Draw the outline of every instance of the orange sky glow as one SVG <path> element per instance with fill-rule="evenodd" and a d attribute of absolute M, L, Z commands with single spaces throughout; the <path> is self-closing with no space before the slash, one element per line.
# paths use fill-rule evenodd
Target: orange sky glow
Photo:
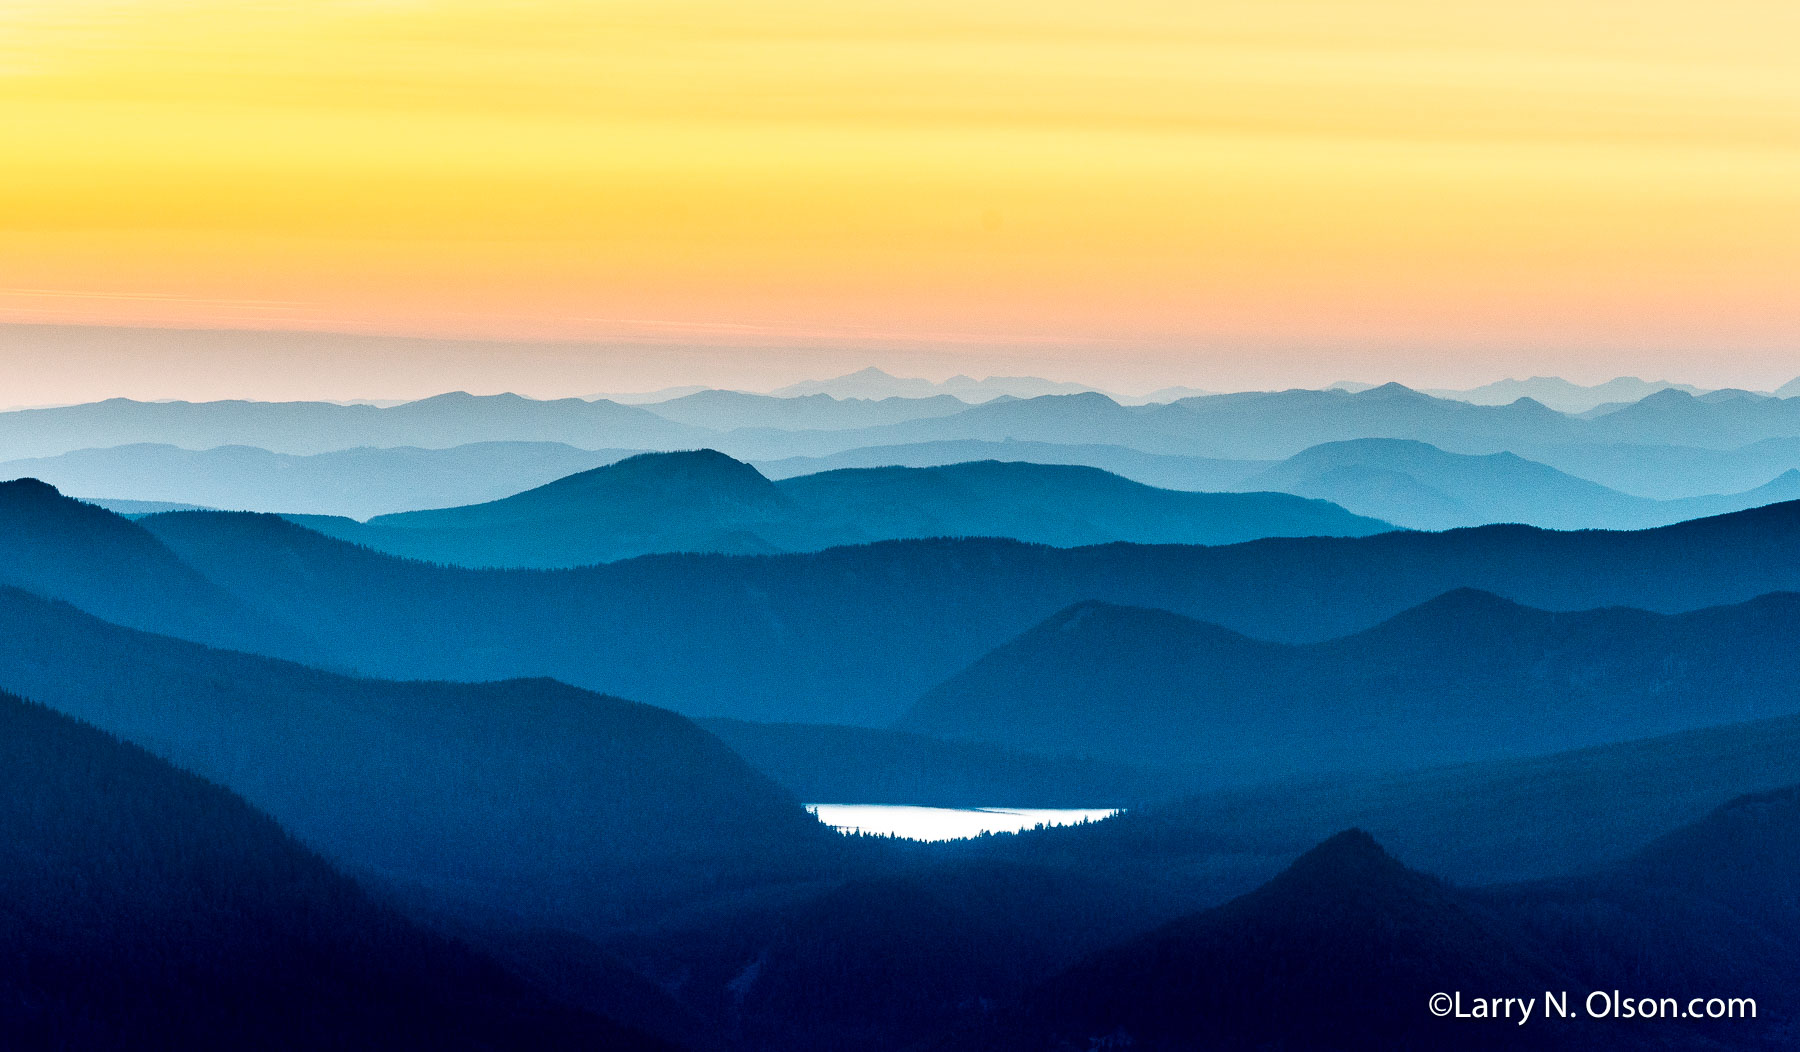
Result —
<path fill-rule="evenodd" d="M 935 373 L 1031 371 L 1131 384 L 1263 385 L 1354 377 L 1457 384 L 1535 370 L 1594 380 L 1625 371 L 1718 383 L 1777 384 L 1800 369 L 1800 7 L 1783 0 L 1527 0 L 1481 5 L 1402 0 L 844 2 L 351 0 L 60 0 L 0 7 L 0 324 L 0 362 L 31 342 L 34 325 L 335 332 L 638 348 L 629 370 L 616 355 L 567 383 L 683 383 L 705 362 L 747 385 L 875 362 Z M 34 365 L 0 393 L 4 405 L 69 397 L 74 388 Z M 381 366 L 344 381 L 372 395 L 426 387 L 428 378 Z M 301 388 L 255 368 L 253 339 L 236 382 L 270 397 Z M 653 361 L 656 347 L 717 349 Z"/>

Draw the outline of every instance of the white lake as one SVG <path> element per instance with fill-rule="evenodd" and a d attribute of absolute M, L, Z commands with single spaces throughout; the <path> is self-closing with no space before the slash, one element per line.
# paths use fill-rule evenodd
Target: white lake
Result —
<path fill-rule="evenodd" d="M 1103 819 L 1117 813 L 1117 809 L 1087 809 L 945 808 L 897 805 L 812 803 L 805 806 L 823 822 L 844 832 L 894 836 L 923 841 L 937 841 L 973 837 L 985 832 L 1016 832 L 1041 826 L 1056 826 Z"/>

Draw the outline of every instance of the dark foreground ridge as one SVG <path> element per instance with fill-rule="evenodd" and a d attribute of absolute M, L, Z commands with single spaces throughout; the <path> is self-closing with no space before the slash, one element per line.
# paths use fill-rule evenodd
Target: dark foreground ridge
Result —
<path fill-rule="evenodd" d="M 538 996 L 489 959 L 417 927 L 374 900 L 233 794 L 85 725 L 10 695 L 0 694 L 0 968 L 0 1042 L 11 1048 L 221 1048 L 662 1049 L 668 1046 Z"/>

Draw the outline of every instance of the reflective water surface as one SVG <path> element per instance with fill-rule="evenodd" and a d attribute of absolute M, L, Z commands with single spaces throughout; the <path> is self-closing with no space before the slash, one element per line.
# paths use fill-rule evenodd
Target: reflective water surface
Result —
<path fill-rule="evenodd" d="M 984 832 L 1014 832 L 1034 828 L 1040 825 L 1053 826 L 1100 820 L 1117 813 L 1117 809 L 1093 809 L 943 808 L 899 805 L 810 803 L 805 806 L 824 822 L 842 831 L 896 836 L 923 841 L 949 840 L 976 836 Z"/>

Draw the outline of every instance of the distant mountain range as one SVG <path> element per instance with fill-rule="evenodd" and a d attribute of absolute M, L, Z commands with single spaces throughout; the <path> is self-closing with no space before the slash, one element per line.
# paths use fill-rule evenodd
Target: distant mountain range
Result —
<path fill-rule="evenodd" d="M 422 930 L 359 888 L 232 793 L 89 726 L 12 696 L 0 693 L 0 927 L 7 951 L 0 955 L 0 1032 L 9 1048 L 219 1048 L 302 1049 L 426 1046 L 445 1049 L 533 1048 L 650 1050 L 672 1047 L 552 1002 L 465 946 Z"/>
<path fill-rule="evenodd" d="M 1732 449 L 1705 449 L 1691 446 L 1620 443 L 1571 444 L 1535 450 L 1532 455 L 1539 461 L 1571 474 L 1637 496 L 1666 500 L 1752 490 L 1800 466 L 1800 437 L 1765 439 Z"/>
<path fill-rule="evenodd" d="M 585 449 L 628 448 L 677 448 L 699 444 L 709 431 L 678 424 L 641 408 L 572 398 L 542 401 L 509 394 L 485 396 L 456 392 L 388 407 L 314 402 L 138 402 L 121 398 L 75 406 L 0 413 L 0 460 L 54 456 L 75 450 L 147 443 L 198 449 L 244 444 L 279 453 L 310 454 L 368 446 L 442 448 L 480 442 L 559 442 Z"/>
<path fill-rule="evenodd" d="M 1560 413 L 1528 398 L 1493 407 L 1434 397 L 1394 384 L 1364 390 L 1288 391 L 1202 396 L 1160 405 L 1125 406 L 1098 392 L 990 402 L 947 417 L 828 432 L 741 432 L 716 440 L 717 447 L 745 459 L 766 460 L 792 456 L 826 456 L 857 448 L 952 440 L 1015 441 L 1124 446 L 1150 453 L 1238 460 L 1277 460 L 1323 443 L 1366 438 L 1408 438 L 1460 453 L 1514 452 L 1529 457 L 1560 446 L 1602 444 L 1676 445 L 1725 450 L 1770 438 L 1800 436 L 1800 400 L 1724 391 L 1699 398 L 1670 388 L 1628 406 L 1587 418 Z"/>
<path fill-rule="evenodd" d="M 1124 762 L 1175 764 L 1208 770 L 1220 779 L 1259 780 L 1288 773 L 1395 767 L 1543 753 L 1697 727 L 1800 712 L 1800 655 L 1800 605 L 1800 594 L 1770 594 L 1740 605 L 1671 616 L 1621 609 L 1556 614 L 1533 610 L 1472 589 L 1449 593 L 1363 632 L 1302 648 L 1268 643 L 1165 612 L 1089 602 L 1065 610 L 928 692 L 899 725 L 900 729 L 1054 755 L 1083 755 Z"/>
<path fill-rule="evenodd" d="M 1513 454 L 1453 454 L 1410 439 L 1360 439 L 1314 446 L 1284 461 L 1229 460 L 1147 453 L 1121 446 L 963 440 L 861 448 L 830 456 L 790 458 L 754 464 L 767 478 L 779 480 L 845 468 L 936 467 L 984 460 L 1089 466 L 1157 488 L 1204 492 L 1282 492 L 1336 503 L 1357 514 L 1414 529 L 1440 529 L 1517 521 L 1557 529 L 1638 529 L 1800 497 L 1800 438 L 1766 440 L 1735 451 L 1620 445 L 1558 447 L 1545 454 L 1568 467 L 1564 472 Z M 154 443 L 79 451 L 0 464 L 0 478 L 38 478 L 126 515 L 203 508 L 359 518 L 493 501 L 634 455 L 632 450 L 584 450 L 558 443 L 475 443 L 444 449 L 362 447 L 301 457 L 235 445 L 196 452 Z M 1648 499 L 1589 482 L 1586 477 L 1616 478 L 1628 488 L 1674 493 L 1670 499 Z M 1689 497 L 1717 480 L 1739 489 Z M 860 539 L 894 531 L 859 532 L 851 527 L 842 537 Z M 659 550 L 650 546 L 622 544 L 616 550 Z"/>
<path fill-rule="evenodd" d="M 920 379 L 896 377 L 878 368 L 869 367 L 834 379 L 799 382 L 770 392 L 774 397 L 787 398 L 824 394 L 839 399 L 923 399 L 946 394 L 968 403 L 980 403 L 1002 397 L 1031 398 L 1047 395 L 1077 393 L 1096 389 L 1081 384 L 1053 381 L 1032 377 L 988 377 L 980 381 L 960 374 L 940 383 Z"/>
<path fill-rule="evenodd" d="M 1319 445 L 1246 478 L 1233 488 L 1274 490 L 1331 501 L 1353 511 L 1414 529 L 1445 529 L 1513 521 L 1554 529 L 1642 529 L 1800 498 L 1800 469 L 1789 468 L 1773 480 L 1745 492 L 1659 501 L 1631 496 L 1510 453 L 1478 455 L 1448 453 L 1421 442 L 1395 439 L 1365 439 Z"/>
<path fill-rule="evenodd" d="M 843 430 L 948 416 L 967 410 L 970 403 L 946 393 L 914 397 L 852 398 L 820 393 L 781 397 L 720 390 L 707 390 L 660 402 L 643 404 L 646 410 L 674 422 L 721 432 L 744 429 L 809 430 Z"/>
<path fill-rule="evenodd" d="M 347 516 L 360 519 L 388 513 L 493 500 L 631 455 L 633 450 L 585 450 L 554 442 L 483 442 L 430 450 L 412 446 L 355 448 L 301 456 L 239 445 L 193 451 L 166 444 L 141 444 L 72 451 L 57 456 L 0 462 L 0 478 L 38 478 L 72 494 L 95 497 L 114 510 L 134 514 L 176 509 L 138 506 L 177 502 L 215 509 Z"/>
<path fill-rule="evenodd" d="M 888 539 L 939 536 L 999 536 L 1062 546 L 1114 542 L 1224 544 L 1268 536 L 1361 536 L 1391 528 L 1386 522 L 1354 516 L 1329 503 L 1273 493 L 1209 494 L 1153 489 L 1090 467 L 984 462 L 926 468 L 846 469 L 771 482 L 752 467 L 712 450 L 643 454 L 487 504 L 380 516 L 367 522 L 295 516 L 310 529 L 392 554 L 452 565 L 549 568 L 585 565 L 659 552 L 718 552 L 746 554 L 809 550 Z"/>
<path fill-rule="evenodd" d="M 46 460 L 69 452 L 148 444 L 210 451 L 235 444 L 291 455 L 402 445 L 434 450 L 481 443 L 555 443 L 595 451 L 714 449 L 757 463 L 803 458 L 845 458 L 819 466 L 877 466 L 862 449 L 896 447 L 897 464 L 942 457 L 948 444 L 1047 447 L 1004 459 L 1073 460 L 1161 485 L 1216 490 L 1233 468 L 1204 462 L 1278 461 L 1322 444 L 1371 439 L 1408 439 L 1459 454 L 1513 453 L 1632 495 L 1661 499 L 1737 492 L 1754 488 L 1799 465 L 1800 401 L 1734 390 L 1690 394 L 1676 387 L 1576 416 L 1524 397 L 1501 405 L 1477 405 L 1388 385 L 1360 390 L 1290 391 L 1185 397 L 1166 404 L 1123 405 L 1099 392 L 994 398 L 974 406 L 942 392 L 917 398 L 843 399 L 823 394 L 783 398 L 718 391 L 697 392 L 646 407 L 608 402 L 452 394 L 388 407 L 323 403 L 143 403 L 119 400 L 70 407 L 0 413 L 0 459 L 33 461 L 10 469 L 15 476 L 42 475 L 95 497 L 322 513 L 415 510 L 424 501 L 442 506 L 507 492 L 504 454 L 470 455 L 463 483 L 449 478 L 455 460 L 418 463 L 419 484 L 408 484 L 398 460 L 368 459 L 365 480 L 355 460 L 314 466 L 271 462 L 267 485 L 226 483 L 250 469 L 219 452 L 189 463 L 150 450 Z M 521 452 L 510 492 L 546 480 Z M 298 476 L 315 470 L 320 484 L 302 496 Z M 177 491 L 174 481 L 186 477 L 196 485 L 192 495 Z M 167 484 L 153 480 L 165 465 L 177 473 Z M 1126 457 L 1139 457 L 1142 474 L 1125 469 Z M 326 486 L 332 478 L 349 489 L 340 497 Z M 278 507 L 271 500 L 285 491 L 297 494 Z M 206 488 L 232 500 L 202 498 Z M 1083 447 L 1057 455 L 1048 446 Z M 778 474 L 800 473 L 784 463 Z"/>
<path fill-rule="evenodd" d="M 1705 389 L 1666 381 L 1645 381 L 1635 377 L 1621 377 L 1595 385 L 1580 385 L 1558 377 L 1535 376 L 1525 380 L 1507 379 L 1467 389 L 1422 389 L 1426 394 L 1482 405 L 1505 405 L 1522 398 L 1530 398 L 1560 412 L 1575 414 L 1584 413 L 1604 405 L 1634 402 L 1663 390 L 1674 389 L 1692 395 L 1708 394 Z"/>
<path fill-rule="evenodd" d="M 1106 393 L 1106 388 L 1030 377 L 992 377 L 979 381 L 959 375 L 941 383 L 897 377 L 878 368 L 870 367 L 835 379 L 799 382 L 768 393 L 779 398 L 828 393 L 837 398 L 924 398 L 944 393 L 974 404 L 1003 396 L 1022 398 L 1096 391 Z M 1522 398 L 1531 398 L 1563 413 L 1580 414 L 1605 405 L 1629 403 L 1670 388 L 1694 395 L 1710 394 L 1714 390 L 1666 380 L 1648 381 L 1635 377 L 1619 377 L 1597 384 L 1583 385 L 1556 376 L 1536 376 L 1525 379 L 1505 379 L 1469 388 L 1419 388 L 1432 396 L 1483 405 L 1504 405 Z M 1137 398 L 1119 398 L 1123 403 L 1161 403 L 1217 393 L 1192 387 L 1170 386 Z M 600 396 L 640 404 L 680 397 L 704 388 L 684 387 L 644 395 Z M 1381 385 L 1343 381 L 1327 388 L 1353 392 L 1367 390 Z M 1775 392 L 1783 398 L 1800 393 L 1800 379 Z"/>

